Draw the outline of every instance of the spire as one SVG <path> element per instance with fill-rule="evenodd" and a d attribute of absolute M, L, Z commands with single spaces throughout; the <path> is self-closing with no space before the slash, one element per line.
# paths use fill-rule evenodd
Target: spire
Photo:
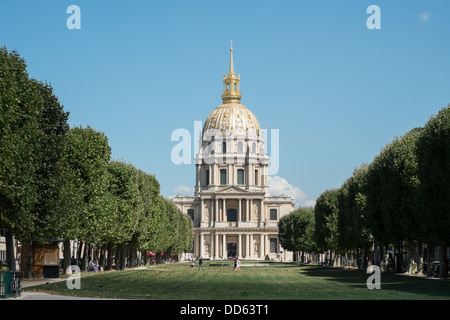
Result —
<path fill-rule="evenodd" d="M 229 71 L 228 75 L 223 77 L 224 89 L 222 96 L 223 104 L 232 103 L 240 103 L 241 98 L 240 89 L 240 75 L 236 76 L 234 71 L 233 54 L 232 40 L 230 40 L 231 45 L 230 48 L 230 64 Z"/>
<path fill-rule="evenodd" d="M 228 75 L 231 76 L 229 75 L 233 75 L 236 73 L 234 73 L 233 56 L 233 48 L 232 46 L 233 40 L 230 40 L 230 64 L 229 71 Z"/>

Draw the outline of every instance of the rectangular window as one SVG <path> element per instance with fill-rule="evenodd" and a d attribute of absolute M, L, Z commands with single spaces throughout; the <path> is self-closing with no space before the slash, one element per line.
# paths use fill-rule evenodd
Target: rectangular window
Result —
<path fill-rule="evenodd" d="M 222 185 L 226 185 L 227 183 L 227 176 L 226 169 L 221 169 L 220 172 L 220 184 Z"/>
<path fill-rule="evenodd" d="M 277 209 L 270 209 L 270 220 L 275 220 L 276 222 L 277 218 Z"/>
<path fill-rule="evenodd" d="M 258 185 L 258 170 L 255 170 L 255 179 L 254 182 L 255 180 L 255 185 Z"/>
<path fill-rule="evenodd" d="M 270 238 L 270 253 L 277 253 L 277 238 Z"/>
<path fill-rule="evenodd" d="M 206 181 L 205 185 L 208 186 L 209 184 L 209 170 L 206 170 Z"/>
<path fill-rule="evenodd" d="M 238 169 L 237 172 L 237 184 L 242 185 L 244 184 L 244 170 L 242 169 Z"/>
<path fill-rule="evenodd" d="M 227 221 L 230 222 L 236 222 L 237 220 L 237 210 L 235 209 L 227 209 Z"/>
<path fill-rule="evenodd" d="M 192 217 L 191 218 L 193 222 L 194 220 L 194 209 L 188 209 L 187 212 L 188 216 Z"/>

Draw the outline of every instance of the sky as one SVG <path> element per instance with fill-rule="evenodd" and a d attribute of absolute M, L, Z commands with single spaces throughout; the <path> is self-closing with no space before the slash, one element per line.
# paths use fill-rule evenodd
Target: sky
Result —
<path fill-rule="evenodd" d="M 179 141 L 171 141 L 172 133 L 179 128 L 191 133 L 192 159 L 198 138 L 194 133 L 194 122 L 204 120 L 221 102 L 223 74 L 228 72 L 230 40 L 233 40 L 234 68 L 241 78 L 242 104 L 253 112 L 271 141 L 271 130 L 279 131 L 279 170 L 269 177 L 271 195 L 286 194 L 295 198 L 297 207 L 313 205 L 318 196 L 327 189 L 339 188 L 358 166 L 371 161 L 387 143 L 416 127 L 423 126 L 427 120 L 450 102 L 450 44 L 449 1 L 351 0 L 231 1 L 154 1 L 50 0 L 42 1 L 0 0 L 0 46 L 17 51 L 25 59 L 31 77 L 51 83 L 60 102 L 69 113 L 70 126 L 88 126 L 105 133 L 112 149 L 112 159 L 125 161 L 155 176 L 160 181 L 162 195 L 169 197 L 179 194 L 192 194 L 195 181 L 195 164 L 175 164 L 170 154 Z M 79 6 L 80 15 L 67 8 L 72 5 Z M 80 29 L 68 28 L 78 21 Z M 366 10 L 375 4 L 380 11 Z M 380 28 L 372 28 L 377 22 Z"/>

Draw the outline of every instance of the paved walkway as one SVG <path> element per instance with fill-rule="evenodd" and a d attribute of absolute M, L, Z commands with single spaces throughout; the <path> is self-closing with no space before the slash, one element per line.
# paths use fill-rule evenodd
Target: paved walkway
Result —
<path fill-rule="evenodd" d="M 12 297 L 7 298 L 6 300 L 101 300 L 107 300 L 109 299 L 93 298 L 86 298 L 69 296 L 49 294 L 50 293 L 27 291 L 23 291 L 21 297 L 14 298 Z M 31 280 L 26 280 L 22 281 L 22 288 L 30 288 L 34 286 L 55 282 L 68 280 L 59 278 L 55 279 Z"/>

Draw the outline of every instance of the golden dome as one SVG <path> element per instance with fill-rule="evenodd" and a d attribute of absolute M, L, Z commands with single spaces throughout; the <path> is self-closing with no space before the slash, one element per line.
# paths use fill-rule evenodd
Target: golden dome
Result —
<path fill-rule="evenodd" d="M 230 135 L 253 135 L 260 136 L 260 126 L 256 117 L 248 108 L 240 104 L 226 103 L 216 108 L 206 119 L 203 129 L 203 134 L 207 133 L 208 129 L 211 135 L 217 134 Z"/>
<path fill-rule="evenodd" d="M 213 135 L 217 134 L 230 135 L 236 134 L 241 135 L 260 135 L 260 127 L 257 119 L 252 112 L 240 103 L 241 98 L 240 89 L 240 74 L 237 78 L 235 75 L 233 63 L 233 49 L 231 46 L 230 51 L 230 66 L 228 75 L 223 77 L 223 82 L 224 86 L 222 96 L 223 104 L 215 109 L 206 119 L 203 129 L 203 135 L 209 130 L 208 134 Z"/>

